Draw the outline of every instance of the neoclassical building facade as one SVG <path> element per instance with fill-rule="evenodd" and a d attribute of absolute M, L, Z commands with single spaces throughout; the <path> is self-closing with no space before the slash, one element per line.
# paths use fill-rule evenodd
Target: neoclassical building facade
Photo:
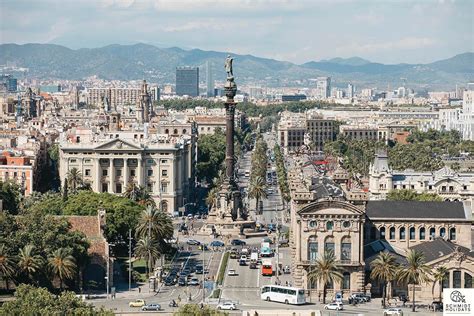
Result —
<path fill-rule="evenodd" d="M 63 186 L 67 178 L 68 171 L 76 167 L 81 173 L 84 182 L 89 184 L 94 192 L 107 192 L 113 194 L 123 194 L 127 186 L 131 182 L 146 188 L 162 210 L 172 213 L 178 211 L 180 207 L 189 202 L 189 195 L 194 182 L 194 164 L 193 145 L 190 139 L 185 138 L 172 137 L 165 135 L 159 137 L 156 135 L 143 137 L 143 133 L 118 132 L 114 134 L 108 134 L 101 137 L 80 140 L 80 141 L 62 138 L 59 148 L 60 156 L 60 178 Z"/>
<path fill-rule="evenodd" d="M 446 166 L 434 172 L 426 171 L 402 170 L 393 170 L 389 167 L 387 153 L 380 152 L 376 154 L 375 158 L 369 169 L 369 200 L 384 200 L 387 194 L 392 190 L 399 190 L 403 189 L 416 191 L 418 193 L 432 193 L 437 194 L 442 197 L 445 201 L 457 201 L 466 200 L 474 198 L 474 173 L 464 172 L 457 172 Z"/>

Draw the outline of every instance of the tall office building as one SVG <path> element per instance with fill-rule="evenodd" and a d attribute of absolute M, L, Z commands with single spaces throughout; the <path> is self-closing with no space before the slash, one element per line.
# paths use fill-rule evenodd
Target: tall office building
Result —
<path fill-rule="evenodd" d="M 150 92 L 151 92 L 152 100 L 155 101 L 160 101 L 161 95 L 161 91 L 159 87 L 155 86 L 156 87 L 151 87 Z"/>
<path fill-rule="evenodd" d="M 207 93 L 207 97 L 214 97 L 214 82 L 212 74 L 212 65 L 208 60 L 206 63 L 206 75 Z"/>
<path fill-rule="evenodd" d="M 349 83 L 347 89 L 347 97 L 349 98 L 353 98 L 354 96 L 354 87 L 353 85 Z"/>
<path fill-rule="evenodd" d="M 318 77 L 317 80 L 316 84 L 317 86 L 317 96 L 320 98 L 325 99 L 330 97 L 331 93 L 331 78 L 329 77 Z"/>
<path fill-rule="evenodd" d="M 176 67 L 176 94 L 180 96 L 189 95 L 187 96 L 195 97 L 199 96 L 199 67 Z"/>

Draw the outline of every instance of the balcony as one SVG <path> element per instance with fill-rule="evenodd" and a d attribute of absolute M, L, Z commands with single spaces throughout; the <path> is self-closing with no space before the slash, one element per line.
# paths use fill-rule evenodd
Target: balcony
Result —
<path fill-rule="evenodd" d="M 358 261 L 344 260 L 338 260 L 337 263 L 342 266 L 358 266 L 363 265 L 363 263 Z M 306 260 L 302 260 L 296 263 L 298 265 L 309 266 L 312 264 L 314 264 L 314 261 Z"/>

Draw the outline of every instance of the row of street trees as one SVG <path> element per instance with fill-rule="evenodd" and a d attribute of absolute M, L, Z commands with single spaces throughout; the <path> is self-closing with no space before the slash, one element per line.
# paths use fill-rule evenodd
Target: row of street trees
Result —
<path fill-rule="evenodd" d="M 276 170 L 278 182 L 279 187 L 282 198 L 283 201 L 287 203 L 289 202 L 291 198 L 287 176 L 287 171 L 284 162 L 283 154 L 282 154 L 280 146 L 276 143 L 274 147 L 274 151 L 276 166 Z"/>
<path fill-rule="evenodd" d="M 387 295 L 387 288 L 388 284 L 395 282 L 402 285 L 412 284 L 412 310 L 415 311 L 415 285 L 419 285 L 426 282 L 435 281 L 439 282 L 440 288 L 440 299 L 441 301 L 442 282 L 447 278 L 448 274 L 447 268 L 443 266 L 439 267 L 433 272 L 430 267 L 426 265 L 423 253 L 411 250 L 406 257 L 406 263 L 402 264 L 398 263 L 395 257 L 388 252 L 380 252 L 376 258 L 371 264 L 371 272 L 370 277 L 373 281 L 377 280 L 382 284 L 383 292 L 383 305 L 384 309 Z M 342 269 L 332 251 L 326 251 L 322 256 L 316 259 L 308 274 L 308 278 L 320 282 L 323 286 L 323 303 L 325 303 L 328 285 L 336 282 L 340 282 L 343 278 Z"/>
<path fill-rule="evenodd" d="M 267 198 L 267 192 L 266 177 L 268 157 L 267 154 L 268 147 L 260 133 L 257 137 L 254 150 L 251 157 L 251 172 L 250 177 L 249 188 L 248 192 L 249 198 L 252 198 L 256 200 L 256 209 L 258 214 L 260 200 Z"/>

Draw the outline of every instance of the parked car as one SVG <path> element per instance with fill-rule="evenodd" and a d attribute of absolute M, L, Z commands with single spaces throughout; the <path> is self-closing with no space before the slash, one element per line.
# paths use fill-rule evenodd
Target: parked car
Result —
<path fill-rule="evenodd" d="M 224 242 L 223 242 L 219 240 L 213 240 L 210 244 L 210 246 L 215 247 L 221 247 L 225 246 Z"/>
<path fill-rule="evenodd" d="M 195 273 L 198 274 L 203 274 L 204 270 L 202 266 L 196 266 L 196 268 Z"/>
<path fill-rule="evenodd" d="M 145 305 L 146 305 L 145 300 L 141 299 L 136 299 L 136 300 L 129 302 L 129 307 L 141 307 Z"/>
<path fill-rule="evenodd" d="M 403 312 L 402 309 L 398 308 L 389 308 L 385 310 L 384 311 L 383 315 L 385 316 L 392 315 L 403 316 Z"/>
<path fill-rule="evenodd" d="M 234 276 L 238 275 L 235 270 L 236 269 L 229 269 L 228 272 L 228 276 Z"/>
<path fill-rule="evenodd" d="M 197 280 L 199 279 L 194 277 L 187 283 L 190 285 L 195 286 L 200 284 L 199 280 Z"/>
<path fill-rule="evenodd" d="M 235 304 L 231 302 L 225 302 L 218 305 L 217 304 L 217 309 L 220 310 L 235 310 L 237 309 Z"/>
<path fill-rule="evenodd" d="M 192 239 L 191 239 L 187 241 L 187 244 L 190 245 L 200 245 L 200 242 L 196 240 Z"/>
<path fill-rule="evenodd" d="M 231 245 L 233 246 L 246 245 L 246 242 L 238 239 L 235 239 L 231 241 Z"/>
<path fill-rule="evenodd" d="M 178 281 L 178 285 L 181 286 L 186 286 L 187 284 L 187 278 L 185 277 L 180 277 Z"/>
<path fill-rule="evenodd" d="M 333 302 L 335 303 L 330 303 L 324 306 L 326 307 L 323 307 L 327 310 L 343 310 L 343 304 L 338 302 Z"/>
<path fill-rule="evenodd" d="M 143 306 L 141 308 L 142 311 L 157 311 L 161 310 L 161 305 L 159 304 L 151 303 Z"/>
<path fill-rule="evenodd" d="M 432 304 L 433 311 L 443 311 L 443 303 L 439 301 L 433 301 Z"/>

